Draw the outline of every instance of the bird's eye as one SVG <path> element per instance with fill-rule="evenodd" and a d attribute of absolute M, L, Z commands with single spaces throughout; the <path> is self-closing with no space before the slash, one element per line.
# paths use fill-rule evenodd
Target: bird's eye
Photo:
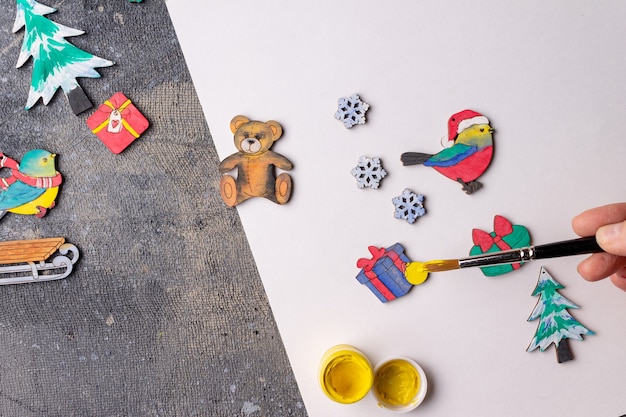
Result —
<path fill-rule="evenodd" d="M 45 157 L 41 159 L 43 160 L 42 161 L 44 164 L 47 163 L 48 159 L 49 158 Z"/>
<path fill-rule="evenodd" d="M 484 128 L 480 128 L 480 132 L 484 132 L 485 129 Z"/>

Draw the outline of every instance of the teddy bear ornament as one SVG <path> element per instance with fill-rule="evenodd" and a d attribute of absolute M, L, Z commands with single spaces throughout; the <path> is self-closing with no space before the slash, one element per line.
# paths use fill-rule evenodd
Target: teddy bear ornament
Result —
<path fill-rule="evenodd" d="M 283 156 L 270 150 L 272 144 L 282 136 L 282 127 L 278 122 L 271 120 L 266 122 L 252 121 L 244 116 L 238 115 L 231 120 L 230 128 L 234 135 L 234 143 L 239 152 L 229 156 L 220 163 L 219 170 L 223 175 L 220 184 L 220 191 L 222 199 L 228 206 L 232 207 L 252 197 L 264 197 L 278 204 L 283 204 L 287 202 L 291 195 L 292 182 L 289 174 L 283 172 L 276 176 L 276 168 L 283 170 L 291 170 L 293 166 L 291 162 Z M 236 169 L 236 177 L 227 174 Z"/>

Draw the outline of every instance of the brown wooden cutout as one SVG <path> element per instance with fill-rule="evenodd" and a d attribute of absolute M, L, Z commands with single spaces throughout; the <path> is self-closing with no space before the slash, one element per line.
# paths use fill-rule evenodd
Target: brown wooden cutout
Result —
<path fill-rule="evenodd" d="M 224 174 L 220 183 L 220 191 L 222 198 L 227 205 L 232 207 L 252 197 L 264 197 L 278 204 L 285 204 L 291 196 L 292 183 L 290 175 L 284 172 L 276 176 L 276 168 L 283 170 L 291 170 L 293 166 L 291 162 L 283 156 L 270 150 L 272 144 L 282 136 L 282 127 L 278 122 L 271 120 L 266 122 L 250 121 L 247 117 L 239 115 L 234 117 L 229 125 L 234 135 L 234 143 L 239 152 L 229 156 L 220 163 L 219 170 Z M 236 177 L 226 174 L 236 169 Z"/>
<path fill-rule="evenodd" d="M 0 285 L 36 282 L 54 280 L 64 278 L 70 274 L 79 257 L 78 249 L 73 245 L 65 242 L 65 238 L 61 237 L 0 242 Z M 45 262 L 57 252 L 59 253 L 49 262 Z"/>

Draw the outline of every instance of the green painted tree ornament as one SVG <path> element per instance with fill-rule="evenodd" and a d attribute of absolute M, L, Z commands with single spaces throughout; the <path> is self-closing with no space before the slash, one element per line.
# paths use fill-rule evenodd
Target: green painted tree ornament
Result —
<path fill-rule="evenodd" d="M 583 335 L 591 335 L 595 333 L 588 329 L 579 322 L 569 313 L 567 309 L 578 309 L 577 305 L 561 295 L 558 290 L 565 288 L 550 275 L 542 266 L 537 284 L 532 294 L 540 298 L 527 321 L 540 320 L 534 336 L 527 350 L 529 352 L 539 347 L 542 352 L 552 344 L 556 346 L 557 362 L 562 363 L 573 359 L 568 343 L 568 339 L 583 340 Z"/>
<path fill-rule="evenodd" d="M 94 68 L 112 66 L 114 62 L 95 56 L 74 46 L 64 38 L 68 37 L 82 35 L 83 31 L 67 27 L 52 21 L 44 16 L 57 10 L 32 0 L 17 0 L 16 19 L 12 30 L 14 34 L 25 26 L 25 32 L 21 50 L 16 66 L 18 69 L 32 56 L 33 64 L 31 85 L 25 109 L 30 109 L 41 98 L 44 104 L 48 103 L 60 86 L 63 90 L 75 115 L 92 107 L 92 104 L 76 80 L 79 77 L 99 78 L 100 74 Z"/>

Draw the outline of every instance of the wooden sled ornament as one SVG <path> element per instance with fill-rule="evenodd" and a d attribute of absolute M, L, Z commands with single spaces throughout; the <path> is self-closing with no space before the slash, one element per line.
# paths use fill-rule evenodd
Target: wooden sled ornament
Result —
<path fill-rule="evenodd" d="M 65 243 L 65 238 L 61 237 L 30 240 L 0 242 L 0 285 L 4 285 L 56 280 L 67 277 L 73 271 L 73 265 L 79 260 L 79 251 L 73 244 Z M 60 253 L 50 262 L 45 262 L 56 252 Z"/>

